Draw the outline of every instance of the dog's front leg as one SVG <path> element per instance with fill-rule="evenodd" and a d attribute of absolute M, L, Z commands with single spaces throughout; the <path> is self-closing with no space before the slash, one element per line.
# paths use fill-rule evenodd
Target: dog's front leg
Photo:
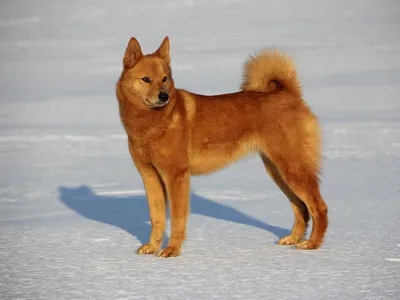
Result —
<path fill-rule="evenodd" d="M 168 246 L 158 253 L 158 257 L 174 257 L 180 255 L 182 245 L 186 237 L 186 227 L 189 211 L 190 177 L 190 172 L 188 168 L 182 168 L 181 170 L 166 174 L 164 180 L 167 189 L 170 206 L 171 228 L 171 234 Z"/>
<path fill-rule="evenodd" d="M 152 228 L 149 243 L 141 246 L 138 250 L 138 254 L 154 254 L 160 247 L 163 239 L 166 220 L 166 201 L 165 188 L 159 175 L 155 169 L 150 165 L 135 162 L 142 177 L 147 197 L 149 207 L 151 223 Z"/>

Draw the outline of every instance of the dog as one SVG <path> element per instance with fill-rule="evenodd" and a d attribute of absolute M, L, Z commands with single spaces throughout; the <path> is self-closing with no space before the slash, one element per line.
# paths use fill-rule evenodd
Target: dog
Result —
<path fill-rule="evenodd" d="M 328 225 L 327 206 L 320 193 L 321 138 L 319 122 L 303 99 L 302 90 L 293 61 L 282 52 L 275 50 L 264 50 L 255 55 L 251 55 L 244 66 L 243 80 L 239 91 L 225 94 L 206 96 L 175 88 L 170 61 L 170 41 L 166 36 L 157 50 L 150 54 L 143 54 L 139 42 L 132 36 L 127 46 L 123 59 L 123 69 L 116 85 L 116 96 L 118 100 L 120 118 L 127 135 L 129 149 L 133 162 L 142 178 L 148 201 L 152 229 L 148 243 L 138 249 L 138 254 L 156 254 L 160 257 L 175 257 L 181 254 L 182 246 L 186 236 L 186 226 L 189 213 L 190 175 L 206 174 L 226 167 L 249 153 L 259 153 L 267 171 L 277 185 L 288 198 L 294 213 L 294 224 L 290 235 L 281 238 L 276 244 L 283 245 L 294 245 L 299 249 L 316 249 L 321 246 Z M 168 245 L 160 251 L 166 223 L 166 206 L 170 204 L 171 234 Z M 310 216 L 313 224 L 309 239 L 303 240 Z"/>

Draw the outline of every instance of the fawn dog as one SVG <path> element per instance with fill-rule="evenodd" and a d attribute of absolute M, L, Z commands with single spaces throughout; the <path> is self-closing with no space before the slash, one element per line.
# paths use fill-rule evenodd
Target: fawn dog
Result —
<path fill-rule="evenodd" d="M 186 232 L 186 226 L 189 212 L 190 176 L 209 173 L 225 167 L 251 152 L 259 153 L 268 173 L 289 200 L 294 213 L 294 223 L 291 234 L 278 240 L 278 245 L 295 245 L 299 249 L 316 249 L 322 244 L 327 225 L 327 207 L 320 193 L 319 184 L 321 153 L 320 129 L 317 118 L 303 100 L 301 88 L 292 59 L 277 50 L 265 50 L 249 58 L 244 67 L 243 80 L 240 91 L 226 94 L 206 96 L 175 88 L 170 65 L 170 40 L 166 36 L 155 53 L 143 55 L 139 42 L 132 36 L 123 57 L 123 70 L 116 85 L 116 94 L 119 104 L 120 117 L 127 134 L 129 150 L 134 163 L 142 178 L 148 201 L 152 229 L 148 244 L 142 245 L 138 250 L 138 254 L 156 254 L 160 257 L 174 257 L 180 255 Z M 166 223 L 166 204 L 170 202 L 171 234 L 168 245 L 160 251 Z M 312 219 L 312 231 L 309 239 L 303 240 L 310 214 Z"/>

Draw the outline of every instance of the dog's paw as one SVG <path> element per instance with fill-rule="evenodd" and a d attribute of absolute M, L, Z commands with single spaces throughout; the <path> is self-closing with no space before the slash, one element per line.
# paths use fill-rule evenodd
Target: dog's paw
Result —
<path fill-rule="evenodd" d="M 297 249 L 302 250 L 310 250 L 318 248 L 316 244 L 314 244 L 316 243 L 310 240 L 304 240 L 304 241 L 300 243 L 297 245 Z"/>
<path fill-rule="evenodd" d="M 154 254 L 158 249 L 158 248 L 151 244 L 145 244 L 141 246 L 137 251 L 138 254 Z"/>
<path fill-rule="evenodd" d="M 288 235 L 278 240 L 277 244 L 280 245 L 297 245 L 300 241 L 301 239 L 297 237 L 291 236 L 293 235 Z"/>
<path fill-rule="evenodd" d="M 167 247 L 161 250 L 157 255 L 158 257 L 167 258 L 172 257 L 176 257 L 180 255 L 180 249 L 178 247 L 174 247 L 168 246 Z"/>

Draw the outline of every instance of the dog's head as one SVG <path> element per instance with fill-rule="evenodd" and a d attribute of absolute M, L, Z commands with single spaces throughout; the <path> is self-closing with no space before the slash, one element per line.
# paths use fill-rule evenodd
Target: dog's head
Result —
<path fill-rule="evenodd" d="M 171 94 L 174 88 L 173 80 L 171 75 L 170 60 L 170 47 L 169 38 L 165 37 L 160 46 L 155 52 L 151 54 L 143 55 L 140 45 L 136 39 L 132 36 L 126 49 L 123 59 L 123 64 L 124 68 L 120 80 L 120 84 L 124 90 L 136 97 L 127 97 L 136 105 L 143 108 L 161 108 L 165 106 L 169 103 Z"/>

